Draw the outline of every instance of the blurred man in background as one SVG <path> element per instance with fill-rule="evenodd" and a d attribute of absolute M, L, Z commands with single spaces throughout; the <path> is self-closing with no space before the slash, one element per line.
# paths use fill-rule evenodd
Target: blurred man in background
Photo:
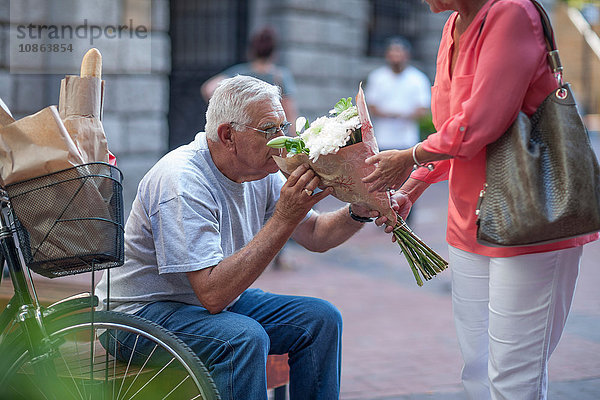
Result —
<path fill-rule="evenodd" d="M 394 37 L 387 40 L 385 59 L 387 64 L 372 71 L 368 77 L 365 95 L 373 123 L 375 134 L 380 150 L 405 149 L 414 146 L 419 140 L 419 119 L 427 115 L 430 109 L 431 85 L 429 80 L 425 74 L 409 64 L 411 57 L 411 47 L 408 41 L 400 37 Z"/>

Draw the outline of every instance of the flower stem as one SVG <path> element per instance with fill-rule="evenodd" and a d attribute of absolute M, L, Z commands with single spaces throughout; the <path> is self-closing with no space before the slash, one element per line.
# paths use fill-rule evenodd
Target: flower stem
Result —
<path fill-rule="evenodd" d="M 418 285 L 422 287 L 423 283 L 420 274 L 426 280 L 430 280 L 433 276 L 447 268 L 448 264 L 445 260 L 419 238 L 410 228 L 402 218 L 398 214 L 398 222 L 394 228 L 393 233 L 412 271 Z"/>

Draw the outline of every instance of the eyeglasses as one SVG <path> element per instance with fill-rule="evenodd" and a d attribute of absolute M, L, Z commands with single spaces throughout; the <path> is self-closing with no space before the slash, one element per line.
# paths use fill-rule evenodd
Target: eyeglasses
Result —
<path fill-rule="evenodd" d="M 264 134 L 267 140 L 270 140 L 278 136 L 280 131 L 283 135 L 287 135 L 288 132 L 291 125 L 291 123 L 286 121 L 279 126 L 275 126 L 268 128 L 264 130 L 259 129 L 243 124 L 235 122 L 230 123 L 242 126 Z"/>

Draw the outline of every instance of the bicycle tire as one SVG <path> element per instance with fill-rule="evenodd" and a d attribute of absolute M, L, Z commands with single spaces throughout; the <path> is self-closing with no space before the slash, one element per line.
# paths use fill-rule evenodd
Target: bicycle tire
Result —
<path fill-rule="evenodd" d="M 188 399 L 219 400 L 218 391 L 207 369 L 192 350 L 173 334 L 155 323 L 133 315 L 107 311 L 98 311 L 93 314 L 88 312 L 69 315 L 45 323 L 54 350 L 43 361 L 45 366 L 50 363 L 54 375 L 48 379 L 34 374 L 33 369 L 37 360 L 32 360 L 23 335 L 16 336 L 11 346 L 2 346 L 8 352 L 2 356 L 9 367 L 4 369 L 4 376 L 0 376 L 0 387 L 4 388 L 0 398 L 21 399 L 144 399 Z"/>

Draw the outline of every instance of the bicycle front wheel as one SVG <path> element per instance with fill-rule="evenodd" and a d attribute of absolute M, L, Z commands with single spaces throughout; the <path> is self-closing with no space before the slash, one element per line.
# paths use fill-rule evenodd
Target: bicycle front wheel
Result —
<path fill-rule="evenodd" d="M 114 312 L 99 311 L 94 313 L 77 313 L 46 323 L 52 349 L 48 354 L 32 359 L 24 339 L 16 340 L 9 353 L 10 366 L 4 377 L 0 376 L 0 386 L 7 388 L 11 399 L 183 399 L 195 399 L 212 400 L 219 399 L 217 390 L 206 368 L 188 346 L 174 335 L 158 325 L 136 316 Z M 45 370 L 53 372 L 43 377 L 39 377 L 39 363 L 43 363 Z"/>

